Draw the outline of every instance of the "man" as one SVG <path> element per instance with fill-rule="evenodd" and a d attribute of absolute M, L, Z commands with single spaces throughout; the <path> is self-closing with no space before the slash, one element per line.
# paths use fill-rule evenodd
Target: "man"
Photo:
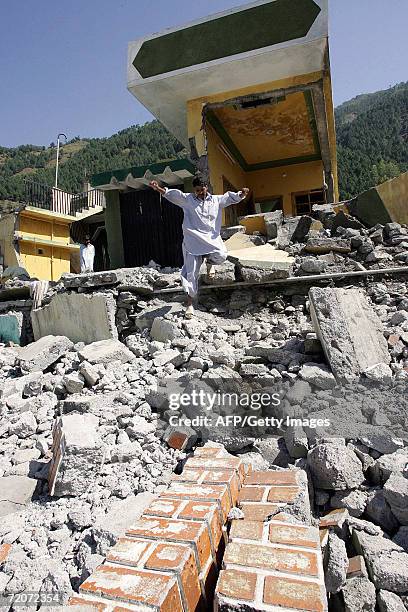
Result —
<path fill-rule="evenodd" d="M 244 187 L 238 192 L 228 192 L 223 195 L 211 195 L 208 191 L 207 185 L 197 176 L 193 181 L 193 193 L 184 193 L 179 190 L 160 187 L 157 181 L 151 181 L 150 186 L 171 202 L 181 207 L 184 213 L 183 227 L 183 253 L 184 263 L 181 273 L 182 286 L 187 295 L 186 318 L 191 318 L 194 313 L 193 301 L 197 297 L 199 273 L 204 258 L 207 264 L 207 276 L 211 278 L 214 274 L 212 266 L 224 263 L 228 255 L 220 235 L 222 220 L 222 209 L 238 203 L 248 195 L 249 189 Z"/>
<path fill-rule="evenodd" d="M 84 244 L 81 244 L 80 249 L 80 266 L 81 272 L 93 272 L 94 268 L 94 264 L 95 250 L 94 246 L 91 244 L 90 236 L 86 234 Z"/>

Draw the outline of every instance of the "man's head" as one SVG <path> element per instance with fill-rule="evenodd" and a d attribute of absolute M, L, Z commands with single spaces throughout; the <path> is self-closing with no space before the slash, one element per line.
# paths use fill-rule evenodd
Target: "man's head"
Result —
<path fill-rule="evenodd" d="M 91 242 L 90 237 L 91 236 L 87 235 L 86 234 L 84 242 L 86 246 L 87 245 L 91 244 Z"/>
<path fill-rule="evenodd" d="M 196 196 L 201 199 L 204 200 L 207 195 L 208 191 L 208 188 L 205 182 L 199 177 L 194 177 L 192 185 L 193 185 L 193 189 Z"/>

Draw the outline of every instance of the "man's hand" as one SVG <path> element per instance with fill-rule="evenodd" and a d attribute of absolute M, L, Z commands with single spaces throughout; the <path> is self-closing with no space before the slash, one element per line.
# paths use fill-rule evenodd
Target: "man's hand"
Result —
<path fill-rule="evenodd" d="M 250 191 L 250 189 L 245 187 L 241 189 L 241 193 L 242 193 L 244 198 L 246 198 L 248 195 Z"/>
<path fill-rule="evenodd" d="M 156 191 L 160 192 L 162 189 L 159 185 L 157 181 L 153 180 L 151 182 L 150 180 L 149 186 Z"/>

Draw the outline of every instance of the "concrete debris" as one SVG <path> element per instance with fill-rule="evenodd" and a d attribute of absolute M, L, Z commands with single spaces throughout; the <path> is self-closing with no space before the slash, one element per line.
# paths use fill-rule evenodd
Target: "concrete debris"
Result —
<path fill-rule="evenodd" d="M 384 334 L 383 327 L 380 320 L 368 302 L 362 291 L 355 289 L 321 289 L 315 286 L 309 293 L 312 320 L 328 361 L 337 380 L 343 382 L 354 380 L 360 377 L 367 369 L 380 363 L 389 364 L 391 360 Z"/>
<path fill-rule="evenodd" d="M 122 363 L 133 361 L 134 356 L 130 350 L 125 347 L 122 343 L 116 340 L 102 340 L 89 344 L 78 351 L 79 359 L 86 361 L 92 365 L 97 364 L 106 365 L 113 362 L 118 361 Z"/>
<path fill-rule="evenodd" d="M 23 348 L 19 351 L 19 364 L 22 370 L 26 372 L 36 372 L 45 370 L 61 358 L 66 353 L 70 350 L 73 344 L 66 336 L 61 336 L 47 335 L 39 339 L 35 342 Z"/>
<path fill-rule="evenodd" d="M 406 612 L 406 608 L 401 599 L 398 595 L 389 591 L 384 590 L 380 590 L 377 595 L 377 604 L 380 612 Z"/>
<path fill-rule="evenodd" d="M 323 443 L 319 444 L 308 453 L 307 462 L 315 485 L 322 489 L 337 490 L 356 489 L 364 480 L 364 476 L 360 462 L 355 453 L 343 445 L 337 443 L 333 440 L 328 443 Z"/>
<path fill-rule="evenodd" d="M 342 588 L 346 581 L 346 575 L 349 563 L 345 544 L 333 531 L 329 535 L 327 544 L 325 550 L 325 556 L 324 560 L 325 570 L 325 579 L 326 589 L 328 593 L 337 593 Z"/>
<path fill-rule="evenodd" d="M 364 577 L 356 577 L 354 578 L 347 579 L 346 583 L 342 590 L 342 594 L 344 603 L 344 612 L 375 612 L 376 600 L 376 589 L 369 579 Z"/>

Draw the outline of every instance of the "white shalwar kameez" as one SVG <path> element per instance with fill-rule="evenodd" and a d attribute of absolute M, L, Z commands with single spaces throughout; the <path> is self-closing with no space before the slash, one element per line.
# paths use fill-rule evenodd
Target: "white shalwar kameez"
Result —
<path fill-rule="evenodd" d="M 82 244 L 80 247 L 80 266 L 81 272 L 93 272 L 94 266 L 95 248 L 92 244 L 86 245 Z"/>
<path fill-rule="evenodd" d="M 223 195 L 214 195 L 208 194 L 204 200 L 198 197 L 193 193 L 184 193 L 179 190 L 166 188 L 164 197 L 174 204 L 178 205 L 183 209 L 184 217 L 182 228 L 184 238 L 182 247 L 183 251 L 184 264 L 181 273 L 182 286 L 185 292 L 192 298 L 196 297 L 198 292 L 198 282 L 200 269 L 204 258 L 211 264 L 220 264 L 226 261 L 227 251 L 220 236 L 222 220 L 222 209 L 239 202 L 246 197 L 242 192 L 228 192 Z"/>

